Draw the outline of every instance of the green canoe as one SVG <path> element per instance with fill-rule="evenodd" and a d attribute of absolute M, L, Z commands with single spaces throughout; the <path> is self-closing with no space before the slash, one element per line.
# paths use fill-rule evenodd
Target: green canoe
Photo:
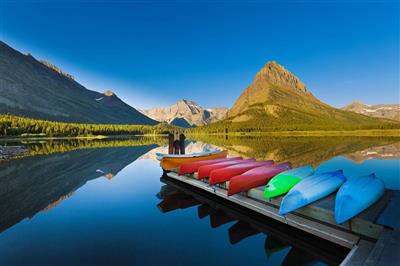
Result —
<path fill-rule="evenodd" d="M 309 176 L 313 174 L 314 170 L 312 166 L 308 165 L 294 169 L 291 169 L 281 173 L 272 178 L 267 184 L 264 191 L 264 198 L 270 198 L 275 197 L 286 193 L 294 186 L 304 178 Z"/>

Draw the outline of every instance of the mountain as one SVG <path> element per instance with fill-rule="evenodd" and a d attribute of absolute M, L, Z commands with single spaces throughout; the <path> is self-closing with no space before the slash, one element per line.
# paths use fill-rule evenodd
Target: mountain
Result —
<path fill-rule="evenodd" d="M 159 123 L 147 117 L 118 98 L 113 92 L 109 91 L 102 93 L 89 90 L 74 80 L 73 76 L 66 73 L 49 62 L 36 60 L 31 54 L 25 55 L 17 51 L 0 41 L 0 113 L 6 113 L 40 119 L 68 122 L 87 123 L 126 124 L 143 124 L 154 125 Z"/>
<path fill-rule="evenodd" d="M 340 109 L 353 112 L 361 114 L 372 117 L 383 118 L 395 120 L 400 121 L 400 104 L 386 104 L 368 105 L 363 103 L 359 101 L 353 101 L 352 103 Z"/>
<path fill-rule="evenodd" d="M 384 125 L 390 127 L 399 127 L 399 124 L 387 120 L 368 117 L 355 113 L 337 109 L 326 104 L 317 99 L 308 89 L 302 81 L 276 62 L 272 61 L 266 64 L 257 74 L 252 84 L 244 90 L 231 109 L 228 111 L 227 118 L 220 123 L 212 126 L 218 130 L 224 127 L 234 131 L 252 131 L 275 130 L 302 130 L 325 129 L 336 130 L 341 129 L 380 128 Z"/>
<path fill-rule="evenodd" d="M 167 122 L 174 125 L 183 127 L 200 126 L 208 124 L 225 118 L 228 109 L 223 107 L 215 108 L 205 109 L 196 103 L 192 101 L 182 99 L 178 101 L 173 105 L 163 108 L 158 107 L 147 110 L 139 110 L 144 114 L 150 117 L 155 120 L 163 122 Z"/>

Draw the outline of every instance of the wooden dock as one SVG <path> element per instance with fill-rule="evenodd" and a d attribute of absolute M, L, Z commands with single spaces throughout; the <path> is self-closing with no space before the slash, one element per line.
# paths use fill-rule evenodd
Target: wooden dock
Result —
<path fill-rule="evenodd" d="M 390 255 L 390 250 L 399 249 L 399 235 L 398 230 L 394 230 L 378 223 L 379 217 L 384 210 L 394 193 L 398 193 L 398 191 L 389 191 L 375 204 L 367 210 L 351 220 L 351 221 L 341 225 L 336 224 L 334 220 L 334 196 L 330 196 L 298 210 L 285 216 L 279 215 L 278 211 L 282 198 L 279 197 L 268 200 L 263 197 L 263 189 L 262 187 L 249 190 L 247 193 L 242 193 L 227 197 L 226 188 L 229 183 L 211 187 L 204 181 L 198 180 L 193 176 L 183 176 L 173 172 L 168 172 L 167 177 L 208 193 L 226 201 L 240 206 L 274 220 L 315 236 L 349 249 L 350 251 L 346 258 L 343 260 L 342 265 L 400 265 L 400 258 L 394 254 Z"/>

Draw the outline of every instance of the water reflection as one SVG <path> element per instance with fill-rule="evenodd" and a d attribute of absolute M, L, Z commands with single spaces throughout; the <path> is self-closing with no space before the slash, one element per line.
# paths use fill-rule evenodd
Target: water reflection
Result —
<path fill-rule="evenodd" d="M 261 234 L 265 234 L 265 242 L 264 247 L 267 261 L 272 260 L 276 253 L 278 257 L 282 257 L 281 261 L 281 265 L 308 265 L 318 263 L 322 263 L 330 265 L 339 265 L 349 251 L 347 249 L 329 242 L 307 234 L 299 230 L 252 212 L 244 208 L 217 198 L 202 191 L 164 176 L 160 180 L 167 184 L 161 188 L 157 195 L 161 200 L 158 206 L 162 212 L 169 211 L 169 212 L 191 207 L 197 206 L 197 213 L 199 219 L 209 218 L 211 228 L 218 228 L 224 225 L 228 225 L 228 235 L 230 244 L 235 245 L 252 237 Z"/>
<path fill-rule="evenodd" d="M 31 218 L 38 212 L 42 210 L 48 210 L 56 206 L 61 202 L 72 195 L 80 187 L 89 181 L 103 176 L 109 179 L 113 178 L 125 167 L 147 152 L 158 146 L 156 144 L 142 146 L 87 149 L 81 149 L 64 153 L 36 156 L 34 157 L 30 156 L 17 160 L 12 160 L 0 163 L 0 233 L 25 218 Z"/>
<path fill-rule="evenodd" d="M 130 147 L 158 144 L 164 147 L 167 143 L 167 138 L 156 136 L 150 136 L 148 137 L 140 137 L 120 138 L 116 137 L 100 139 L 29 139 L 20 139 L 0 140 L 0 145 L 6 145 L 10 146 L 15 145 L 22 145 L 29 149 L 29 152 L 18 157 L 16 159 L 29 156 L 46 155 L 69 152 L 77 150 L 101 148 Z"/>
<path fill-rule="evenodd" d="M 295 137 L 291 136 L 287 137 L 231 137 L 227 138 L 220 136 L 196 136 L 200 141 L 226 148 L 230 151 L 230 156 L 238 156 L 251 157 L 260 160 L 271 159 L 277 162 L 290 161 L 294 167 L 310 164 L 316 166 L 336 156 L 343 155 L 355 161 L 360 162 L 371 158 L 400 159 L 400 138 L 394 137 Z"/>

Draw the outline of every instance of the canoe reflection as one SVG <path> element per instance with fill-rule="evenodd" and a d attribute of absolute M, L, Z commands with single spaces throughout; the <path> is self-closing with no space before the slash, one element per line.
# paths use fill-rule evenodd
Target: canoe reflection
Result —
<path fill-rule="evenodd" d="M 267 258 L 269 258 L 274 254 L 285 249 L 290 247 L 290 244 L 286 241 L 283 239 L 278 238 L 272 235 L 266 237 L 264 246 Z"/>
<path fill-rule="evenodd" d="M 161 202 L 157 205 L 161 212 L 177 210 L 199 205 L 197 208 L 198 219 L 203 219 L 208 216 L 210 220 L 210 225 L 213 229 L 235 221 L 228 229 L 229 242 L 233 245 L 259 234 L 266 235 L 264 247 L 267 261 L 276 253 L 287 252 L 286 258 L 282 261 L 282 265 L 307 265 L 310 263 L 321 262 L 330 265 L 339 265 L 350 250 L 337 245 L 276 221 L 250 211 L 239 206 L 220 199 L 212 195 L 206 194 L 202 191 L 170 178 L 163 176 L 160 180 L 167 184 L 161 188 L 157 196 L 161 198 Z M 169 194 L 164 192 L 169 190 Z"/>
<path fill-rule="evenodd" d="M 239 243 L 241 241 L 251 236 L 259 234 L 261 232 L 253 227 L 249 224 L 245 222 L 242 221 L 238 221 L 228 229 L 230 243 L 233 244 Z"/>
<path fill-rule="evenodd" d="M 201 219 L 207 217 L 207 216 L 212 214 L 213 213 L 217 211 L 209 205 L 207 204 L 203 204 L 199 206 L 198 207 L 197 209 L 198 213 L 198 217 Z"/>
<path fill-rule="evenodd" d="M 284 259 L 281 265 L 284 266 L 299 266 L 312 265 L 316 262 L 312 255 L 303 252 L 303 250 L 296 248 L 292 247 Z"/>
<path fill-rule="evenodd" d="M 201 202 L 186 194 L 180 191 L 176 191 L 173 193 L 167 194 L 157 206 L 162 213 L 164 213 L 179 209 L 183 209 L 195 206 L 201 204 Z"/>

